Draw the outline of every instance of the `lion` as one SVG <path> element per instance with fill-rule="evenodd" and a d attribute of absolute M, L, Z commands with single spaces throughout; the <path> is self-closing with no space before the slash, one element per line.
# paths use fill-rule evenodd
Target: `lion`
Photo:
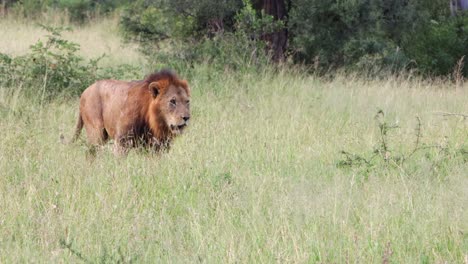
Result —
<path fill-rule="evenodd" d="M 173 138 L 182 133 L 187 126 L 190 118 L 190 89 L 186 80 L 182 80 L 173 72 L 169 70 L 163 70 L 148 76 L 143 80 L 129 82 L 116 80 L 100 80 L 88 87 L 82 94 L 80 98 L 79 116 L 71 143 L 77 140 L 84 125 L 89 145 L 94 147 L 105 144 L 108 139 L 114 139 L 114 151 L 116 155 L 125 154 L 129 148 L 139 146 L 149 147 L 157 151 L 169 148 Z"/>

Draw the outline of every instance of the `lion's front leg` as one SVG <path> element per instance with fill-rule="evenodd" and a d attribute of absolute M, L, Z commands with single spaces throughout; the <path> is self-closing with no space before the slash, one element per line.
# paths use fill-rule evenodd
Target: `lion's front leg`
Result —
<path fill-rule="evenodd" d="M 147 140 L 147 144 L 153 152 L 157 153 L 161 153 L 168 152 L 170 148 L 170 140 L 165 140 L 163 141 L 159 140 L 155 137 L 151 137 Z"/>
<path fill-rule="evenodd" d="M 120 142 L 119 144 L 119 140 L 116 140 L 114 146 L 114 155 L 118 157 L 122 157 L 126 156 L 128 152 L 128 148 L 124 147 Z"/>
<path fill-rule="evenodd" d="M 114 154 L 117 156 L 126 156 L 128 153 L 129 149 L 135 145 L 135 139 L 134 135 L 135 134 L 130 131 L 124 134 L 117 134 L 114 145 Z"/>

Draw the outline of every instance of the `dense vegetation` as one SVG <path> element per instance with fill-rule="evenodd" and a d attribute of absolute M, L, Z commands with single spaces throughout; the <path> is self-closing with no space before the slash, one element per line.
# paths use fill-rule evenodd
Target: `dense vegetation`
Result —
<path fill-rule="evenodd" d="M 253 62 L 249 57 L 263 56 L 265 51 L 276 61 L 285 59 L 291 62 L 311 65 L 320 72 L 343 67 L 347 69 L 374 74 L 416 69 L 427 75 L 449 76 L 456 70 L 468 76 L 468 67 L 456 68 L 464 63 L 464 58 L 468 53 L 468 18 L 466 12 L 460 11 L 454 16 L 450 16 L 449 0 L 355 0 L 351 1 L 325 0 L 284 0 L 266 1 L 258 0 L 202 1 L 180 0 L 97 1 L 83 0 L 47 0 L 41 1 L 25 0 L 20 2 L 7 0 L 8 7 L 13 11 L 29 17 L 36 17 L 50 9 L 67 9 L 71 20 L 81 23 L 94 16 L 115 11 L 122 12 L 121 26 L 126 37 L 144 43 L 143 51 L 147 54 L 156 54 L 163 57 L 161 45 L 171 45 L 171 50 L 165 50 L 167 57 L 178 57 L 185 61 L 199 62 L 205 60 L 222 65 L 237 67 L 236 59 L 244 64 Z"/>

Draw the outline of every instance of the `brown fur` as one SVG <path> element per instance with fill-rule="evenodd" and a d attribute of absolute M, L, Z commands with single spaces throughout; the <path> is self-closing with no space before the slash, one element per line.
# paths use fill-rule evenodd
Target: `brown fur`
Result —
<path fill-rule="evenodd" d="M 94 145 L 102 145 L 110 138 L 114 139 L 117 153 L 125 152 L 126 148 L 141 145 L 153 147 L 157 150 L 164 148 L 168 148 L 173 138 L 184 130 L 190 117 L 189 101 L 190 97 L 190 90 L 186 81 L 179 79 L 172 71 L 164 70 L 150 75 L 145 80 L 128 82 L 113 80 L 104 80 L 98 81 L 86 89 L 81 95 L 79 116 L 73 141 L 78 138 L 83 127 L 85 128 L 89 144 Z"/>

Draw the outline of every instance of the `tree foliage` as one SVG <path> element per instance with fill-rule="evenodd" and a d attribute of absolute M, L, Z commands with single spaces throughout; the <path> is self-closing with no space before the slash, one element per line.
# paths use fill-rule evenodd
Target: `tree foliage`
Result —
<path fill-rule="evenodd" d="M 452 73 L 456 67 L 462 66 L 467 59 L 468 51 L 468 15 L 450 18 L 440 21 L 432 21 L 421 30 L 412 35 L 409 35 L 405 42 L 405 51 L 409 57 L 413 59 L 416 64 L 415 66 L 422 71 L 434 75 L 446 75 Z M 464 66 L 461 70 L 464 76 L 468 76 L 468 67 Z M 463 64 L 457 65 L 459 61 Z"/>
<path fill-rule="evenodd" d="M 124 10 L 121 15 L 121 28 L 127 40 L 139 41 L 145 54 L 159 54 L 163 51 L 189 63 L 214 60 L 220 56 L 223 62 L 238 61 L 238 57 L 243 57 L 236 52 L 232 52 L 232 58 L 226 59 L 233 50 L 240 50 L 254 59 L 266 55 L 278 62 L 288 56 L 288 61 L 312 65 L 319 71 L 327 71 L 331 69 L 344 68 L 373 74 L 388 70 L 396 72 L 410 68 L 417 68 L 424 74 L 445 75 L 450 74 L 459 60 L 467 55 L 467 11 L 451 12 L 449 0 L 246 0 L 198 0 L 138 0 L 134 1 L 124 0 L 113 1 L 109 0 L 24 0 L 20 1 L 12 0 L 7 2 L 7 7 L 21 9 L 27 16 L 48 8 L 57 8 L 67 10 L 72 20 L 81 23 L 91 16 L 91 12 L 107 12 L 120 8 Z M 467 75 L 467 66 L 462 72 Z M 249 58 L 246 63 L 253 61 Z M 237 48 L 232 46 L 238 44 Z"/>
<path fill-rule="evenodd" d="M 413 35 L 425 34 L 430 27 L 431 21 L 444 20 L 449 12 L 446 1 L 438 0 L 431 1 L 415 0 L 350 0 L 346 1 L 336 0 L 297 0 L 293 2 L 289 23 L 292 34 L 291 47 L 295 55 L 295 60 L 307 63 L 319 63 L 325 68 L 346 66 L 359 69 L 373 67 L 388 68 L 397 70 L 411 66 L 410 62 L 417 58 L 410 56 L 416 53 L 407 51 L 414 49 L 413 44 L 416 40 Z M 442 73 L 449 71 L 450 67 L 446 66 L 436 72 Z"/>

